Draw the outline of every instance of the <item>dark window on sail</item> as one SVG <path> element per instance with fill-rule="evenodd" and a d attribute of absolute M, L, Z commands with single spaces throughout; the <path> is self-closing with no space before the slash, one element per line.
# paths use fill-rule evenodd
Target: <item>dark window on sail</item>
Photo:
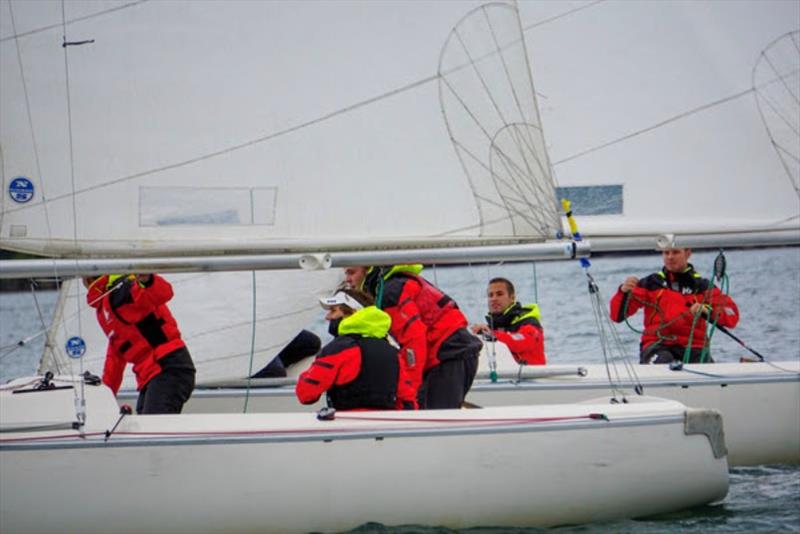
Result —
<path fill-rule="evenodd" d="M 557 199 L 567 198 L 571 203 L 573 214 L 577 216 L 623 214 L 623 185 L 600 185 L 598 186 L 588 186 L 556 187 Z"/>

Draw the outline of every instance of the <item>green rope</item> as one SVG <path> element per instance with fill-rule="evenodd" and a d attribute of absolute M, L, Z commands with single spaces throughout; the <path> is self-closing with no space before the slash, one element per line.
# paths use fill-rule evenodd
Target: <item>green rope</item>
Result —
<path fill-rule="evenodd" d="M 378 276 L 378 282 L 376 294 L 375 299 L 375 304 L 378 309 L 383 309 L 382 304 L 383 293 L 384 287 L 384 282 L 383 273 L 379 271 Z"/>
<path fill-rule="evenodd" d="M 249 365 L 245 401 L 243 407 L 243 413 L 247 413 L 247 409 L 249 401 L 251 386 L 251 377 L 253 373 L 253 366 L 255 346 L 256 326 L 256 272 L 252 270 L 252 318 L 251 343 Z"/>
<path fill-rule="evenodd" d="M 707 330 L 700 357 L 700 363 L 705 363 L 710 354 L 710 344 L 717 327 L 718 314 L 716 314 L 716 319 L 713 310 L 709 312 L 708 321 L 709 325 Z M 688 363 L 691 350 L 691 344 L 694 332 L 694 328 L 699 315 L 693 319 L 692 327 L 686 348 L 684 354 L 684 363 Z M 720 279 L 720 294 L 727 295 L 729 291 L 729 279 L 723 267 Z M 707 292 L 710 298 L 715 287 L 714 281 L 717 279 L 716 269 L 711 270 L 716 274 L 710 278 L 711 284 Z M 724 252 L 720 249 L 717 258 L 724 260 Z"/>
<path fill-rule="evenodd" d="M 717 327 L 717 320 L 719 316 L 717 313 L 715 318 L 715 313 L 711 312 L 709 319 L 709 325 L 703 349 L 701 353 L 701 363 L 705 363 L 706 358 L 710 352 L 710 345 L 711 339 L 716 331 Z M 720 290 L 721 294 L 726 295 L 729 293 L 729 279 L 727 274 L 723 274 L 720 284 Z M 712 281 L 712 290 L 714 286 Z"/>

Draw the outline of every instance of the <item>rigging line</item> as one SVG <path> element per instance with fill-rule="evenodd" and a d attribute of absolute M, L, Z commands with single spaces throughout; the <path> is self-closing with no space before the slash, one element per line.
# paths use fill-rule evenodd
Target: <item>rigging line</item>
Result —
<path fill-rule="evenodd" d="M 527 31 L 544 25 L 566 17 L 574 14 L 585 9 L 591 8 L 606 1 L 607 0 L 595 0 L 595 1 L 585 5 L 569 10 L 565 12 L 532 24 L 523 28 L 523 31 Z"/>
<path fill-rule="evenodd" d="M 17 53 L 17 64 L 19 67 L 19 76 L 22 83 L 22 92 L 25 96 L 25 113 L 28 119 L 28 127 L 31 133 L 31 145 L 33 149 L 33 158 L 36 165 L 36 174 L 40 180 L 39 187 L 42 193 L 42 208 L 44 211 L 45 223 L 47 226 L 47 237 L 51 239 L 53 234 L 50 222 L 50 214 L 47 208 L 47 196 L 45 195 L 44 180 L 41 180 L 42 174 L 42 168 L 41 161 L 39 157 L 39 146 L 36 140 L 35 130 L 33 126 L 33 117 L 31 113 L 31 107 L 30 94 L 28 90 L 28 84 L 22 61 L 22 53 L 20 50 L 18 39 L 14 39 L 14 47 Z M 8 5 L 9 17 L 11 20 L 11 30 L 16 36 L 17 30 L 16 20 L 14 17 L 14 7 L 13 3 L 9 1 Z"/>
<path fill-rule="evenodd" d="M 795 125 L 792 124 L 790 120 L 782 110 L 779 110 L 776 104 L 764 94 L 760 92 L 756 92 L 757 99 L 764 101 L 775 114 L 795 135 L 800 135 L 800 133 Z M 767 128 L 770 138 L 773 139 L 772 132 Z M 766 127 L 766 118 L 762 116 L 762 119 Z"/>
<path fill-rule="evenodd" d="M 534 147 L 526 145 L 525 148 L 529 149 L 529 152 L 525 152 L 521 143 L 518 140 L 515 147 L 526 169 L 522 169 L 510 155 L 493 141 L 492 148 L 495 153 L 497 153 L 506 168 L 508 174 L 514 176 L 512 170 L 508 167 L 508 163 L 512 164 L 517 175 L 524 177 L 531 177 L 535 182 L 538 176 L 547 176 L 549 173 L 543 166 L 538 154 Z M 538 168 L 534 170 L 530 165 L 528 160 L 525 156 L 526 153 L 531 154 Z M 530 193 L 535 195 L 537 192 L 534 184 L 529 180 L 525 180 L 524 183 L 528 183 Z M 518 193 L 523 193 L 519 189 Z"/>
<path fill-rule="evenodd" d="M 246 350 L 239 352 L 211 358 L 207 358 L 203 360 L 203 364 L 206 364 L 227 361 L 237 359 L 251 354 L 251 349 L 247 348 Z M 291 338 L 281 342 L 261 347 L 254 347 L 254 353 L 266 353 L 267 356 L 274 355 L 274 353 L 277 349 L 281 349 L 287 345 L 291 340 Z"/>
<path fill-rule="evenodd" d="M 678 114 L 652 125 L 630 133 L 615 139 L 587 149 L 554 162 L 553 165 L 556 166 L 582 157 L 586 155 L 641 135 L 682 119 L 695 114 L 747 95 L 755 91 L 754 87 L 740 92 L 697 107 Z"/>
<path fill-rule="evenodd" d="M 461 106 L 466 112 L 466 113 L 472 120 L 478 128 L 490 143 L 492 141 L 492 137 L 484 127 L 475 115 L 466 104 L 459 94 L 455 90 L 446 77 L 442 75 L 441 81 L 450 92 L 456 99 Z M 455 141 L 454 137 L 451 134 L 451 139 Z"/>
<path fill-rule="evenodd" d="M 171 170 L 200 162 L 246 148 L 287 135 L 307 127 L 315 125 L 379 101 L 416 88 L 436 80 L 439 75 L 434 75 L 353 104 L 299 124 L 241 143 L 185 160 L 113 179 L 103 183 L 81 189 L 75 190 L 74 195 L 82 194 L 165 171 Z M 69 193 L 53 197 L 50 201 L 52 202 L 69 197 Z"/>
<path fill-rule="evenodd" d="M 531 136 L 515 135 L 515 146 L 520 154 L 524 154 L 523 145 L 533 155 L 538 165 L 539 174 L 545 175 L 549 174 L 548 169 L 543 166 L 538 156 L 538 151 L 536 150 L 535 143 Z M 540 125 L 524 122 L 519 123 L 513 123 L 506 125 L 506 129 L 513 126 L 526 126 L 526 129 L 532 129 L 536 131 L 541 135 L 543 141 L 543 133 Z M 491 139 L 491 147 L 496 151 L 502 153 L 504 152 L 495 141 L 496 137 Z M 534 174 L 527 161 L 523 157 L 523 160 L 530 174 Z M 519 173 L 523 173 L 522 169 L 518 168 Z M 512 128 L 516 131 L 519 128 Z M 546 150 L 545 157 L 546 159 Z"/>
<path fill-rule="evenodd" d="M 45 183 L 42 177 L 41 166 L 37 140 L 33 123 L 31 110 L 30 97 L 18 39 L 14 41 L 21 82 L 25 101 L 25 109 L 31 136 L 31 140 L 37 177 L 39 178 L 39 187 L 41 191 L 42 200 L 41 203 L 45 218 L 48 240 L 52 239 L 52 228 L 47 205 L 47 198 L 45 192 Z M 9 13 L 12 27 L 12 31 L 16 36 L 16 26 L 13 5 L 9 0 Z M 57 289 L 60 289 L 60 281 L 58 277 L 57 268 L 54 261 L 53 269 Z"/>
<path fill-rule="evenodd" d="M 540 182 L 539 177 L 545 178 L 548 173 L 541 166 L 541 162 L 535 153 L 532 155 L 539 165 L 538 172 L 534 172 L 527 163 L 527 158 L 522 158 L 526 165 L 525 171 L 519 167 L 511 156 L 501 149 L 497 148 L 494 150 L 498 155 L 499 159 L 513 183 L 517 187 L 513 187 L 520 197 L 526 196 L 523 187 L 529 193 L 534 196 L 547 193 L 546 188 L 542 188 Z M 492 170 L 492 174 L 495 178 L 496 183 L 500 176 Z M 507 184 L 510 188 L 512 184 Z M 521 149 L 518 153 L 522 154 Z M 518 181 L 515 176 L 520 178 Z"/>
<path fill-rule="evenodd" d="M 463 145 L 454 139 L 453 140 L 454 144 L 455 144 L 475 161 L 480 165 L 484 167 L 492 175 L 492 170 L 485 165 L 481 160 L 468 149 Z M 502 206 L 496 202 L 492 201 L 491 200 L 491 204 L 497 207 L 506 208 L 511 208 L 504 203 Z M 488 201 L 489 200 L 476 192 L 478 191 L 473 191 L 474 197 Z M 516 210 L 511 210 L 517 215 L 523 218 L 527 217 L 525 214 Z M 528 205 L 526 206 L 532 208 L 532 206 Z"/>
<path fill-rule="evenodd" d="M 787 93 L 791 95 L 796 103 L 800 104 L 800 100 L 797 95 L 794 94 L 791 88 L 786 81 L 786 77 L 782 76 L 770 59 L 766 51 L 762 53 L 762 57 L 770 67 L 773 73 L 782 84 L 785 89 Z"/>
<path fill-rule="evenodd" d="M 73 233 L 74 246 L 77 248 L 77 209 L 75 193 L 74 150 L 72 127 L 72 117 L 69 72 L 69 54 L 67 44 L 65 2 L 67 0 L 61 0 L 62 28 L 62 45 L 64 57 L 65 87 L 66 98 L 70 172 L 72 199 L 72 211 Z M 81 381 L 80 394 L 76 389 L 74 390 L 76 415 L 78 422 L 82 424 L 85 420 L 85 393 L 83 385 L 85 382 Z M 76 284 L 75 294 L 76 298 L 78 332 L 82 333 L 80 312 L 79 289 Z M 83 358 L 79 358 L 79 373 L 83 375 Z"/>
<path fill-rule="evenodd" d="M 77 190 L 74 194 L 81 194 L 124 182 L 137 179 L 167 170 L 171 170 L 219 156 L 287 135 L 304 128 L 320 123 L 379 101 L 417 88 L 442 78 L 447 74 L 461 70 L 467 66 L 459 66 L 421 79 L 328 113 L 314 119 L 248 141 L 182 161 L 167 165 L 116 178 L 108 182 Z M 607 0 L 598 0 L 591 4 L 574 9 L 524 28 L 523 31 L 540 26 Z M 141 0 L 91 15 L 69 21 L 70 23 L 102 15 L 109 12 L 136 6 L 149 0 Z M 53 28 L 59 26 L 56 24 L 48 27 L 21 34 L 18 37 Z M 66 198 L 71 194 L 63 194 L 55 196 L 48 201 L 52 202 Z M 18 207 L 8 212 L 24 210 L 26 207 Z M 0 41 L 12 38 L 8 37 Z"/>
<path fill-rule="evenodd" d="M 487 171 L 489 175 L 501 181 L 511 189 L 512 185 L 504 180 L 500 176 L 495 173 L 493 169 L 484 162 L 480 157 L 475 154 L 467 147 L 459 141 L 452 137 L 451 140 L 455 146 L 471 157 L 471 159 L 477 163 Z M 470 173 L 465 169 L 466 174 L 471 178 Z M 519 168 L 518 172 L 523 172 Z M 474 190 L 473 194 L 477 194 Z"/>
<path fill-rule="evenodd" d="M 68 20 L 66 23 L 68 25 L 98 17 L 114 12 L 133 7 L 146 2 L 150 0 L 140 0 L 107 9 L 94 13 Z M 61 27 L 63 27 L 63 23 L 55 23 L 50 25 L 37 28 L 18 34 L 16 33 L 16 29 L 12 28 L 13 34 L 7 37 L 0 38 L 0 43 L 13 39 L 17 39 L 44 32 Z M 11 3 L 9 0 L 9 6 Z"/>
<path fill-rule="evenodd" d="M 771 139 L 772 144 L 774 145 L 777 150 L 785 154 L 789 158 L 793 160 L 798 163 L 800 163 L 800 157 L 797 156 L 790 152 L 783 146 L 778 143 L 773 139 Z"/>
<path fill-rule="evenodd" d="M 507 121 L 504 116 L 486 83 L 486 82 L 479 69 L 478 69 L 474 59 L 471 54 L 457 29 L 455 29 L 454 33 L 469 61 L 469 65 L 473 68 L 471 70 L 475 73 L 489 101 L 492 105 L 499 117 L 502 124 L 507 124 Z"/>
<path fill-rule="evenodd" d="M 599 338 L 610 389 L 612 397 L 616 397 L 618 394 L 622 395 L 620 385 L 620 377 L 618 371 L 613 363 L 613 358 L 609 356 L 610 347 L 605 332 L 604 325 L 600 317 L 596 300 L 590 289 L 590 302 L 595 323 L 599 331 Z M 590 276 L 587 271 L 587 276 Z"/>
<path fill-rule="evenodd" d="M 183 337 L 186 341 L 196 339 L 210 335 L 216 334 L 227 330 L 231 330 L 249 325 L 251 323 L 250 319 L 245 321 L 242 321 L 214 329 L 205 329 L 201 332 L 197 334 Z M 287 311 L 283 312 L 279 315 L 270 316 L 257 319 L 257 323 L 262 323 L 294 316 L 306 313 L 317 309 L 316 306 L 307 306 L 309 307 L 302 308 L 292 311 Z"/>
<path fill-rule="evenodd" d="M 484 226 L 484 222 L 479 223 L 448 230 L 432 237 L 445 237 L 471 230 L 480 229 Z M 485 222 L 486 225 L 491 225 L 512 220 L 510 215 L 506 215 Z M 475 199 L 484 199 L 476 194 Z M 498 207 L 504 207 L 494 203 Z M 492 202 L 487 199 L 487 203 Z"/>
<path fill-rule="evenodd" d="M 251 389 L 251 381 L 253 373 L 253 364 L 255 352 L 257 307 L 257 291 L 256 270 L 251 271 L 252 295 L 252 307 L 251 330 L 251 336 L 249 362 L 247 377 L 246 393 L 243 408 L 243 413 L 247 413 L 247 409 L 249 401 Z"/>
<path fill-rule="evenodd" d="M 487 98 L 492 105 L 500 120 L 500 124 L 508 125 L 509 123 L 493 95 L 474 58 L 463 40 L 461 35 L 456 28 L 453 32 L 469 60 L 469 64 L 480 82 L 481 87 L 482 87 Z M 496 47 L 494 53 L 487 53 L 485 57 L 499 56 L 504 67 L 506 67 L 503 54 L 497 43 L 496 39 L 494 40 Z M 493 28 L 488 20 L 488 15 L 484 6 L 482 10 L 490 30 L 494 38 Z M 506 68 L 506 77 L 513 91 L 513 83 Z M 515 130 L 512 130 L 513 134 L 519 135 Z"/>
<path fill-rule="evenodd" d="M 535 114 L 536 123 L 535 127 L 538 129 L 541 142 L 541 146 L 545 148 L 544 153 L 544 162 L 552 181 L 554 179 L 552 176 L 554 170 L 551 164 L 549 154 L 546 148 L 546 143 L 542 121 L 540 107 L 539 109 L 537 94 L 532 74 L 530 58 L 528 51 L 521 19 L 517 10 L 517 21 L 521 38 L 522 53 L 527 74 L 527 81 L 531 94 L 533 111 Z M 554 199 L 556 207 L 556 213 L 558 213 L 558 202 Z M 533 143 L 532 134 L 531 135 L 531 143 Z"/>
<path fill-rule="evenodd" d="M 521 176 L 523 185 L 527 183 L 526 176 L 521 169 L 517 169 L 516 162 L 501 149 L 493 143 L 492 147 L 494 153 L 498 154 L 498 159 L 500 163 L 505 169 L 512 182 L 508 183 L 497 173 L 493 166 L 490 166 L 490 174 L 496 190 L 507 210 L 510 211 L 510 204 L 515 201 L 520 202 L 524 202 L 526 207 L 532 208 L 529 211 L 533 214 L 535 211 L 532 206 L 528 203 L 521 185 L 515 176 Z M 508 188 L 517 193 L 517 197 L 513 198 L 504 194 L 502 184 Z M 511 219 L 513 229 L 516 235 L 516 221 Z M 532 171 L 526 162 L 526 166 L 532 174 Z M 531 190 L 531 194 L 535 195 L 535 191 Z M 520 155 L 523 150 L 519 150 Z M 528 159 L 523 156 L 523 160 Z"/>
<path fill-rule="evenodd" d="M 484 7 L 483 13 L 493 41 L 495 46 L 496 54 L 500 60 L 510 89 L 519 114 L 523 122 L 527 118 L 522 107 L 520 100 L 517 94 L 516 88 L 504 55 L 503 50 L 498 42 L 494 27 L 491 23 L 488 15 L 488 11 Z M 520 31 L 520 40 L 523 56 L 526 51 L 524 45 L 524 38 Z M 524 137 L 523 132 L 513 129 L 515 136 L 520 137 Z M 516 15 L 519 21 L 519 14 L 517 10 Z M 522 143 L 519 139 L 517 142 Z"/>

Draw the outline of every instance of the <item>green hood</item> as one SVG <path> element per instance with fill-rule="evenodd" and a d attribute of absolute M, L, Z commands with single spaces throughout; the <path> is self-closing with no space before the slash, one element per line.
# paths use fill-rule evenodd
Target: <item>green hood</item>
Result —
<path fill-rule="evenodd" d="M 343 318 L 339 326 L 338 333 L 341 335 L 356 334 L 364 337 L 379 338 L 383 338 L 388 334 L 391 324 L 391 319 L 389 315 L 374 306 L 368 306 L 347 317 Z"/>

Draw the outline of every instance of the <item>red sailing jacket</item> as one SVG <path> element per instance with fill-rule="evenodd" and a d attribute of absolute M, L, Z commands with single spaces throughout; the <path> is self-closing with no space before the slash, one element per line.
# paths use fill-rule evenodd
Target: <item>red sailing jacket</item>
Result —
<path fill-rule="evenodd" d="M 504 312 L 487 316 L 487 321 L 494 327 L 493 334 L 500 341 L 507 345 L 515 360 L 520 364 L 535 365 L 546 365 L 546 359 L 544 349 L 544 337 L 541 325 L 539 321 L 540 313 L 536 304 L 525 306 L 515 303 Z"/>
<path fill-rule="evenodd" d="M 336 338 L 325 346 L 309 368 L 299 375 L 295 390 L 296 396 L 301 403 L 308 404 L 316 402 L 327 391 L 328 405 L 340 410 L 365 410 L 392 409 L 396 407 L 399 370 L 398 351 L 384 337 L 388 331 L 390 318 L 374 306 L 369 306 L 342 320 L 339 324 Z"/>
<path fill-rule="evenodd" d="M 87 303 L 96 309 L 98 322 L 109 340 L 103 374 L 103 381 L 116 395 L 121 385 L 126 365 L 131 362 L 137 381 L 137 389 L 141 390 L 152 378 L 161 372 L 158 360 L 184 346 L 177 324 L 166 304 L 173 296 L 172 285 L 159 275 L 153 274 L 148 285 L 144 286 L 130 279 L 121 279 L 107 290 L 109 276 L 104 276 L 96 280 L 87 291 Z"/>
<path fill-rule="evenodd" d="M 694 330 L 692 334 L 692 325 L 694 318 L 688 309 L 695 303 L 703 303 L 711 306 L 711 316 L 718 324 L 728 328 L 735 327 L 739 319 L 739 311 L 734 301 L 699 275 L 690 264 L 685 272 L 676 274 L 663 269 L 639 281 L 638 285 L 630 293 L 624 294 L 619 289 L 610 301 L 610 316 L 615 322 L 620 322 L 637 312 L 640 308 L 644 308 L 644 331 L 641 338 L 641 351 L 658 342 L 665 345 L 686 347 L 692 335 L 691 344 L 692 348 L 702 349 L 706 342 L 706 330 L 707 322 L 703 316 L 699 317 L 694 325 Z M 625 306 L 627 301 L 627 309 L 625 314 Z"/>
<path fill-rule="evenodd" d="M 416 391 L 421 384 L 423 372 L 429 370 L 439 364 L 439 349 L 443 342 L 456 331 L 467 326 L 466 318 L 451 298 L 420 276 L 404 270 L 404 266 L 398 266 L 389 272 L 384 281 L 381 306 L 392 318 L 391 333 L 405 351 L 412 350 L 414 365 L 409 371 Z"/>

